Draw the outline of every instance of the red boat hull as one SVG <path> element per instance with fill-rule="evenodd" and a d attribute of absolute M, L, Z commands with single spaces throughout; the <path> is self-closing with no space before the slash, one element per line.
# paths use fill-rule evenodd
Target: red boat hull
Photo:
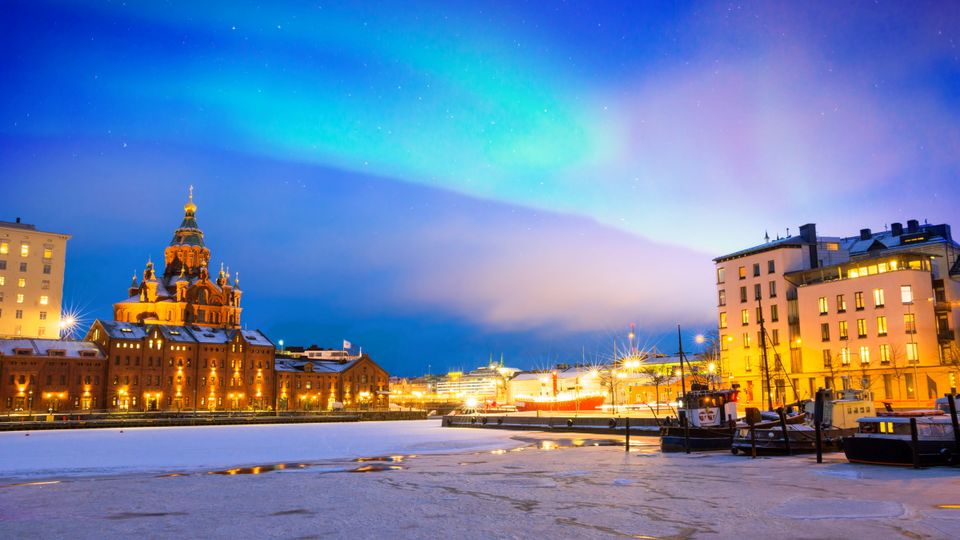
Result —
<path fill-rule="evenodd" d="M 594 411 L 604 404 L 605 396 L 590 396 L 577 399 L 557 401 L 517 401 L 515 404 L 518 411 L 586 411 Z"/>

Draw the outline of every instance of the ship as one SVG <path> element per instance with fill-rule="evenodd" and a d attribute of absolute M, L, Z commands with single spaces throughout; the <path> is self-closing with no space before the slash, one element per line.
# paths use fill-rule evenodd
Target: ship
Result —
<path fill-rule="evenodd" d="M 526 398 L 521 398 L 515 401 L 515 405 L 518 411 L 522 412 L 531 411 L 575 411 L 592 412 L 598 410 L 603 404 L 605 400 L 605 395 L 589 395 L 570 398 L 546 397 Z"/>
<path fill-rule="evenodd" d="M 960 432 L 955 409 L 950 411 L 947 398 L 937 399 L 936 409 L 926 410 L 877 412 L 876 416 L 859 418 L 859 430 L 851 436 L 842 438 L 843 451 L 851 463 L 887 465 L 939 465 L 960 463 Z"/>
<path fill-rule="evenodd" d="M 738 390 L 732 389 L 709 390 L 705 385 L 693 384 L 691 391 L 682 396 L 679 416 L 676 420 L 665 423 L 660 427 L 661 449 L 664 452 L 718 450 L 730 449 L 736 427 Z"/>

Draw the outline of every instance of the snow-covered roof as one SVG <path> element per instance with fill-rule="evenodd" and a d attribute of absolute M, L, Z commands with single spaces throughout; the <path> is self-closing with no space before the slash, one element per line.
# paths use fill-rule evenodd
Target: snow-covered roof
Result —
<path fill-rule="evenodd" d="M 83 341 L 65 341 L 50 339 L 30 339 L 19 338 L 15 339 L 0 339 L 0 355 L 16 355 L 17 350 L 30 350 L 32 355 L 44 356 L 49 355 L 51 351 L 63 352 L 62 356 L 78 358 L 82 356 L 87 357 L 94 355 L 99 358 L 103 357 L 99 348 L 95 343 Z"/>
<path fill-rule="evenodd" d="M 274 347 L 273 342 L 259 330 L 242 330 L 191 325 L 187 326 L 142 323 L 129 323 L 114 321 L 97 320 L 95 324 L 99 323 L 111 338 L 118 339 L 144 339 L 155 329 L 159 330 L 165 340 L 171 342 L 217 344 L 224 344 L 229 342 L 240 332 L 244 340 L 251 345 Z"/>

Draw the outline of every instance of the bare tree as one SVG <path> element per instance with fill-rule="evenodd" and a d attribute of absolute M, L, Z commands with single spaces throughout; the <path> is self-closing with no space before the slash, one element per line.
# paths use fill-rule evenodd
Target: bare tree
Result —
<path fill-rule="evenodd" d="M 659 409 L 660 399 L 660 386 L 672 383 L 676 379 L 670 366 L 661 365 L 659 366 L 647 366 L 641 369 L 640 373 L 648 378 L 655 386 L 656 400 L 657 406 Z"/>

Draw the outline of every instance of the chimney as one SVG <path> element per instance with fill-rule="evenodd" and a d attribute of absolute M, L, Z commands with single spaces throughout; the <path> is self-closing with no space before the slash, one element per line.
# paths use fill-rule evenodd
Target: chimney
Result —
<path fill-rule="evenodd" d="M 21 223 L 21 219 L 20 217 L 16 217 L 16 223 L 19 224 Z"/>
<path fill-rule="evenodd" d="M 860 239 L 863 240 L 869 240 L 872 236 L 870 228 L 860 229 Z"/>
<path fill-rule="evenodd" d="M 910 233 L 915 233 L 919 231 L 919 221 L 914 219 L 907 221 L 907 232 Z"/>
<path fill-rule="evenodd" d="M 903 227 L 902 223 L 896 222 L 891 224 L 891 230 L 892 236 L 899 236 L 903 234 Z"/>

